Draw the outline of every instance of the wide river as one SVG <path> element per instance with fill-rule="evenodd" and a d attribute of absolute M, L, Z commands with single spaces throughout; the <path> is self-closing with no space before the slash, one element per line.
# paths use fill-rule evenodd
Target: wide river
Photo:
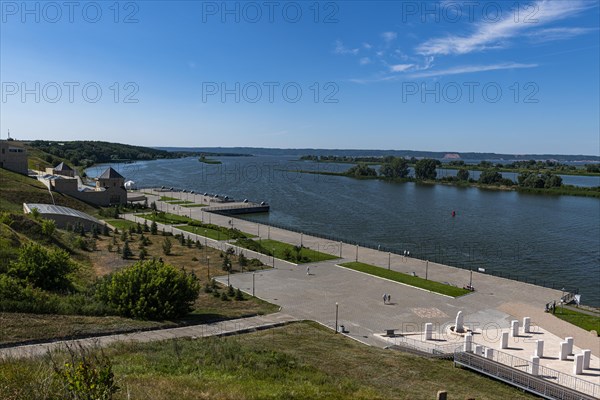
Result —
<path fill-rule="evenodd" d="M 134 164 L 116 164 L 112 166 L 140 187 L 164 186 L 227 195 L 238 200 L 267 201 L 271 206 L 271 213 L 250 215 L 245 218 L 304 232 L 334 237 L 352 243 L 359 243 L 397 252 L 408 250 L 417 257 L 464 268 L 484 268 L 486 272 L 559 288 L 579 289 L 584 304 L 600 306 L 600 199 L 566 196 L 549 196 L 438 185 L 427 185 L 411 183 L 390 183 L 374 180 L 360 180 L 344 177 L 284 172 L 297 169 L 310 170 L 345 171 L 348 165 L 293 161 L 297 157 L 223 157 L 221 165 L 202 164 L 195 158 L 138 162 Z M 583 186 L 598 186 L 600 178 L 574 177 Z M 90 178 L 99 175 L 107 166 L 99 166 L 86 170 Z M 440 175 L 452 173 L 440 171 Z"/>

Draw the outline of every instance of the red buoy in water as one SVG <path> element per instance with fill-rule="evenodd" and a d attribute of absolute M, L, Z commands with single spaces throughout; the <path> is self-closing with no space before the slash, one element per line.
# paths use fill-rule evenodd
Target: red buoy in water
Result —
<path fill-rule="evenodd" d="M 456 213 L 453 209 L 452 213 L 452 217 L 455 217 L 456 215 Z"/>

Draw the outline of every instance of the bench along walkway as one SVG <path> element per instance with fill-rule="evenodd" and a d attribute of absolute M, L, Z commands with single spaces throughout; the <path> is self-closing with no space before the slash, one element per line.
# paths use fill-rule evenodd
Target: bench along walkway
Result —
<path fill-rule="evenodd" d="M 281 312 L 267 315 L 231 320 L 221 321 L 215 323 L 146 331 L 126 334 L 120 334 L 101 336 L 82 339 L 59 341 L 11 347 L 0 349 L 0 359 L 7 358 L 20 358 L 42 356 L 49 352 L 64 349 L 68 347 L 76 347 L 81 346 L 86 348 L 97 347 L 104 347 L 119 342 L 146 342 L 166 340 L 178 338 L 197 338 L 215 336 L 225 336 L 244 333 L 281 326 L 298 320 Z"/>

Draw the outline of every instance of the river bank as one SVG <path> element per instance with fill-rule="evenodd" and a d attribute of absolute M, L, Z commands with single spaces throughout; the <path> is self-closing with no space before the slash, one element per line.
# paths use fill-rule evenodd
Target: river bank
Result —
<path fill-rule="evenodd" d="M 410 177 L 404 178 L 388 178 L 380 176 L 356 176 L 341 172 L 320 171 L 300 170 L 287 170 L 286 172 L 332 176 L 347 177 L 362 180 L 380 180 L 395 183 L 404 183 L 409 182 L 427 185 L 442 185 L 469 188 L 476 188 L 485 190 L 502 191 L 513 191 L 530 194 L 551 195 L 581 196 L 583 197 L 600 198 L 600 187 L 596 188 L 589 188 L 577 187 L 570 185 L 566 185 L 556 188 L 531 188 L 498 184 L 484 184 L 476 182 L 466 181 L 456 181 L 440 179 L 432 180 L 419 180 Z"/>

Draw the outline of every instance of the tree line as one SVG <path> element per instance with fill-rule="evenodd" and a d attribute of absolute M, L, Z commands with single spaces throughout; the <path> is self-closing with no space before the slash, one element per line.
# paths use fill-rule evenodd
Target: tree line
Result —
<path fill-rule="evenodd" d="M 121 161 L 150 160 L 165 158 L 177 158 L 192 155 L 192 153 L 180 152 L 172 152 L 145 147 L 98 141 L 70 141 L 62 142 L 37 140 L 28 143 L 32 147 L 47 153 L 44 157 L 45 161 L 51 164 L 56 164 L 63 160 L 68 160 L 72 165 L 87 167 L 97 163 L 105 163 Z"/>
<path fill-rule="evenodd" d="M 517 182 L 502 176 L 497 167 L 488 168 L 484 168 L 477 180 L 471 178 L 469 170 L 465 167 L 459 168 L 456 176 L 446 177 L 441 178 L 440 181 L 447 182 L 455 182 L 476 183 L 487 185 L 517 186 L 527 188 L 556 188 L 562 186 L 562 177 L 548 172 L 540 173 L 529 171 L 525 171 L 518 175 Z M 352 167 L 344 173 L 345 175 L 354 177 L 365 178 L 398 179 L 409 179 L 409 168 L 410 162 L 402 157 L 386 157 L 378 172 L 375 168 L 370 167 L 364 163 L 360 163 Z M 414 180 L 419 181 L 433 181 L 437 180 L 437 169 L 443 164 L 438 160 L 425 158 L 414 162 Z"/>

